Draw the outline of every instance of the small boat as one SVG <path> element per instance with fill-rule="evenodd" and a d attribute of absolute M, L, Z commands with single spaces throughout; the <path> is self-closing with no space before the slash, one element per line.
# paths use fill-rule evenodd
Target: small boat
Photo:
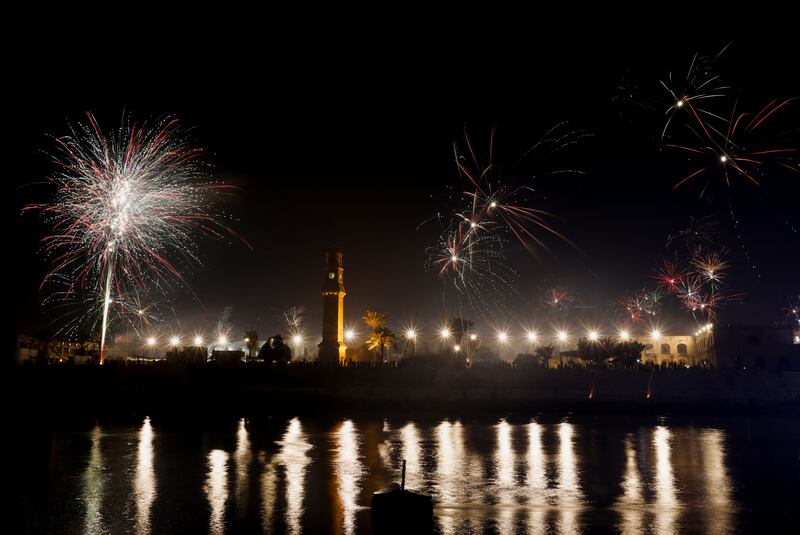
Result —
<path fill-rule="evenodd" d="M 405 489 L 406 460 L 403 460 L 401 482 L 400 486 L 394 485 L 388 489 L 373 493 L 371 504 L 373 528 L 376 533 L 423 533 L 432 531 L 433 503 L 431 496 Z"/>

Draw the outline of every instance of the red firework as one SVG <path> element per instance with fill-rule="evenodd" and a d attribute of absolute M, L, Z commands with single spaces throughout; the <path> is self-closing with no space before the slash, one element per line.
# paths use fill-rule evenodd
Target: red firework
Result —
<path fill-rule="evenodd" d="M 701 197 L 705 194 L 714 172 L 720 172 L 727 186 L 731 185 L 733 176 L 741 176 L 755 186 L 760 185 L 760 179 L 768 166 L 779 165 L 794 171 L 798 171 L 797 166 L 791 158 L 797 151 L 797 147 L 775 146 L 765 145 L 756 135 L 759 128 L 778 111 L 790 103 L 794 99 L 773 100 L 757 113 L 736 113 L 735 105 L 725 133 L 703 121 L 690 102 L 686 104 L 692 113 L 700 130 L 692 129 L 698 139 L 698 143 L 694 145 L 680 144 L 665 145 L 688 154 L 690 160 L 700 161 L 700 165 L 673 186 L 673 190 L 698 177 L 709 176 L 701 191 Z"/>

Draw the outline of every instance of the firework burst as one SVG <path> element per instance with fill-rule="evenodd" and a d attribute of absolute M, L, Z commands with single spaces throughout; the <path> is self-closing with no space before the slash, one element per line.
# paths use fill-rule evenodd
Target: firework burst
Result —
<path fill-rule="evenodd" d="M 490 131 L 485 157 L 476 151 L 472 140 L 466 132 L 463 143 L 454 143 L 454 158 L 459 174 L 463 180 L 457 206 L 440 236 L 437 244 L 429 249 L 429 265 L 475 308 L 475 303 L 483 303 L 479 309 L 484 310 L 487 304 L 493 309 L 502 307 L 503 297 L 515 292 L 513 284 L 517 274 L 508 266 L 504 250 L 508 241 L 517 241 L 533 254 L 538 249 L 547 249 L 547 238 L 552 237 L 568 241 L 552 224 L 554 215 L 531 203 L 536 194 L 533 184 L 538 175 L 522 177 L 519 168 L 523 160 L 542 161 L 545 156 L 551 156 L 582 140 L 587 134 L 583 132 L 568 131 L 563 123 L 549 130 L 538 142 L 528 149 L 513 167 L 507 168 L 495 161 L 494 148 L 495 130 Z M 547 170 L 538 176 L 551 176 L 568 170 Z"/>
<path fill-rule="evenodd" d="M 635 294 L 623 296 L 616 302 L 624 311 L 627 320 L 634 324 L 640 323 L 642 319 L 657 315 L 664 293 L 660 288 L 650 289 L 645 288 Z"/>
<path fill-rule="evenodd" d="M 758 136 L 760 127 L 777 112 L 790 103 L 793 99 L 775 99 L 757 113 L 737 113 L 735 104 L 724 132 L 709 126 L 698 118 L 701 129 L 690 128 L 697 142 L 689 144 L 669 143 L 665 145 L 686 154 L 691 162 L 697 162 L 697 167 L 672 187 L 676 189 L 695 179 L 706 177 L 705 184 L 701 190 L 700 197 L 704 195 L 715 174 L 720 175 L 729 188 L 734 178 L 739 177 L 756 186 L 760 185 L 767 170 L 777 165 L 796 172 L 798 168 L 795 160 L 797 148 L 766 142 L 762 137 Z"/>
<path fill-rule="evenodd" d="M 87 121 L 73 126 L 69 135 L 57 139 L 54 160 L 58 171 L 49 179 L 56 191 L 53 203 L 28 205 L 24 211 L 38 211 L 52 231 L 42 239 L 42 251 L 51 264 L 51 269 L 42 282 L 42 289 L 51 284 L 58 286 L 60 298 L 95 299 L 99 295 L 102 303 L 101 346 L 101 363 L 110 318 L 118 304 L 128 302 L 127 296 L 147 293 L 151 288 L 168 289 L 175 283 L 188 289 L 181 269 L 188 265 L 199 263 L 197 236 L 208 235 L 220 238 L 234 234 L 221 221 L 214 207 L 214 197 L 226 191 L 230 186 L 209 182 L 208 167 L 202 161 L 203 152 L 189 143 L 186 129 L 176 118 L 166 117 L 152 124 L 140 124 L 124 119 L 118 130 L 107 135 L 102 131 L 92 114 L 87 114 Z"/>
<path fill-rule="evenodd" d="M 304 306 L 292 306 L 284 312 L 283 316 L 289 335 L 293 337 L 301 335 L 302 327 L 305 322 L 305 311 Z"/>
<path fill-rule="evenodd" d="M 730 43 L 714 56 L 703 56 L 698 53 L 694 55 L 684 77 L 674 76 L 671 71 L 665 80 L 660 81 L 661 86 L 665 89 L 669 97 L 669 104 L 665 114 L 665 123 L 661 135 L 661 140 L 665 138 L 668 129 L 675 119 L 683 114 L 687 124 L 698 124 L 704 131 L 709 127 L 714 129 L 714 125 L 707 125 L 706 121 L 715 119 L 721 121 L 725 121 L 722 117 L 710 110 L 707 106 L 710 102 L 725 96 L 731 88 L 722 82 L 721 77 L 715 70 L 715 64 L 724 54 Z"/>
<path fill-rule="evenodd" d="M 502 308 L 504 299 L 514 292 L 514 283 L 518 274 L 508 265 L 504 252 L 504 238 L 492 233 L 477 233 L 469 224 L 461 223 L 453 230 L 442 235 L 438 246 L 430 248 L 428 263 L 439 275 L 472 309 L 482 313 L 486 311 L 496 311 Z"/>

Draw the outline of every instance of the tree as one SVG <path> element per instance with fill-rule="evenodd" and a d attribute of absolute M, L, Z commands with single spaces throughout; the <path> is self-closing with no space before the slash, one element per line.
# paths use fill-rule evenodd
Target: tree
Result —
<path fill-rule="evenodd" d="M 591 340 L 584 338 L 579 339 L 578 344 L 578 352 L 580 356 L 584 361 L 591 362 L 598 364 L 604 362 L 612 357 L 612 351 L 616 345 L 616 341 L 611 337 L 601 337 L 595 340 Z"/>
<path fill-rule="evenodd" d="M 259 337 L 257 331 L 253 330 L 245 330 L 244 333 L 244 338 L 245 344 L 248 350 L 248 360 L 252 360 L 254 356 L 258 351 L 258 345 Z"/>
<path fill-rule="evenodd" d="M 370 346 L 369 339 L 375 334 L 378 329 L 385 327 L 388 320 L 388 315 L 384 313 L 375 311 L 367 310 L 361 319 L 369 329 L 370 333 L 368 336 L 368 346 Z M 374 350 L 375 347 L 380 347 L 377 345 L 369 348 Z M 383 351 L 382 346 L 380 351 Z M 383 356 L 381 352 L 381 359 Z"/>
<path fill-rule="evenodd" d="M 291 359 L 291 348 L 284 342 L 282 337 L 279 333 L 267 339 L 261 348 L 258 353 L 258 358 L 266 362 L 275 362 L 281 364 L 288 363 Z"/>
<path fill-rule="evenodd" d="M 380 354 L 381 362 L 385 361 L 385 349 L 392 346 L 395 342 L 396 337 L 390 329 L 386 327 L 377 327 L 369 336 L 367 340 L 368 349 L 373 350 L 380 347 Z"/>
<path fill-rule="evenodd" d="M 291 359 L 292 354 L 291 349 L 283 340 L 282 335 L 278 334 L 271 338 L 271 343 L 273 354 L 273 360 L 280 364 L 288 363 Z"/>
<path fill-rule="evenodd" d="M 534 352 L 535 356 L 541 365 L 546 366 L 548 361 L 552 356 L 554 352 L 554 345 L 543 345 L 537 347 Z"/>
<path fill-rule="evenodd" d="M 372 332 L 376 331 L 377 329 L 386 325 L 388 318 L 387 314 L 380 312 L 375 311 L 367 310 L 362 318 L 362 320 Z"/>
<path fill-rule="evenodd" d="M 634 340 L 629 340 L 616 344 L 613 351 L 615 364 L 618 364 L 624 367 L 634 367 L 637 363 L 641 356 L 642 351 L 645 349 L 645 346 L 639 342 Z"/>

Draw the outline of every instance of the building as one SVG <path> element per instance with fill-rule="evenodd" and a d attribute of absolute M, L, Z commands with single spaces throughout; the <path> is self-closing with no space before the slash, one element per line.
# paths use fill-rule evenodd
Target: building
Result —
<path fill-rule="evenodd" d="M 697 345 L 699 357 L 718 369 L 768 371 L 800 370 L 800 346 L 794 340 L 794 334 L 791 328 L 766 326 L 747 326 L 737 325 L 715 326 L 708 325 L 697 333 Z"/>
<path fill-rule="evenodd" d="M 333 247 L 327 252 L 326 257 L 324 276 L 322 287 L 323 305 L 322 330 L 322 340 L 319 346 L 318 360 L 321 364 L 331 366 L 341 365 L 346 357 L 346 346 L 344 340 L 344 312 L 343 303 L 346 293 L 343 283 L 343 265 L 342 260 L 343 254 Z"/>
<path fill-rule="evenodd" d="M 641 359 L 641 363 L 660 365 L 696 365 L 703 364 L 697 357 L 695 337 L 689 334 L 681 335 L 660 335 L 656 337 L 651 335 L 639 336 L 634 336 L 630 338 L 645 346 Z"/>
<path fill-rule="evenodd" d="M 19 334 L 16 341 L 16 363 L 32 362 L 45 363 L 68 363 L 83 364 L 92 362 L 99 355 L 99 343 L 95 341 L 72 341 L 57 339 L 46 341 L 27 335 Z"/>
<path fill-rule="evenodd" d="M 644 348 L 639 359 L 642 364 L 661 366 L 684 366 L 711 365 L 698 352 L 695 335 L 689 334 L 657 334 L 650 333 L 643 335 L 630 335 L 628 340 L 642 344 Z M 554 368 L 566 366 L 571 367 L 586 366 L 587 362 L 582 359 L 574 343 L 557 346 L 553 356 L 548 361 L 548 367 Z"/>

